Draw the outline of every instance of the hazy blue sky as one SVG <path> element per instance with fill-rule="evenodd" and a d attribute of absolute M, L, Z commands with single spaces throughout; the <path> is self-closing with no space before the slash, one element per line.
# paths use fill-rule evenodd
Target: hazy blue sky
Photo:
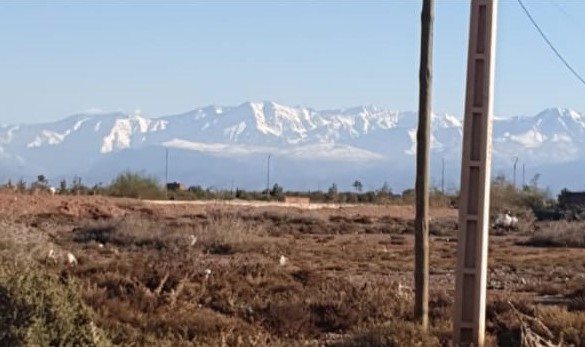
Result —
<path fill-rule="evenodd" d="M 421 0 L 388 0 L 384 1 L 261 1 L 155 2 L 105 1 L 97 3 L 2 1 L 0 5 L 0 123 L 50 121 L 91 108 L 128 111 L 139 109 L 151 116 L 178 113 L 209 104 L 236 105 L 249 100 L 270 100 L 289 105 L 304 105 L 322 109 L 374 104 L 400 110 L 417 109 L 420 17 Z M 500 0 L 497 56 L 495 112 L 502 116 L 533 114 L 548 106 L 560 106 L 585 111 L 585 89 L 561 64 L 538 35 L 515 0 Z M 468 28 L 469 0 L 437 0 L 435 8 L 434 81 L 433 105 L 436 111 L 462 115 Z M 585 0 L 524 0 L 536 19 L 576 70 L 585 75 Z"/>

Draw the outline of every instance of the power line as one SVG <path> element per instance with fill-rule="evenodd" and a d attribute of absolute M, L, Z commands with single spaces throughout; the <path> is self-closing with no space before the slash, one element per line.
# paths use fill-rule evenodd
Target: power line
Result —
<path fill-rule="evenodd" d="M 548 0 L 548 2 L 552 4 L 557 10 L 561 12 L 564 16 L 573 20 L 574 18 L 555 0 Z"/>
<path fill-rule="evenodd" d="M 553 7 L 554 7 L 556 11 L 560 13 L 564 18 L 572 24 L 576 26 L 575 28 L 579 30 L 582 34 L 585 34 L 584 28 L 582 25 L 583 23 L 577 19 L 574 15 L 568 12 L 558 1 L 559 0 L 547 0 L 549 4 Z"/>
<path fill-rule="evenodd" d="M 520 5 L 527 16 L 531 22 L 548 45 L 569 71 L 585 86 L 585 78 L 582 77 L 567 61 L 556 48 L 549 39 L 537 23 L 534 18 L 524 4 L 522 0 L 517 0 Z"/>

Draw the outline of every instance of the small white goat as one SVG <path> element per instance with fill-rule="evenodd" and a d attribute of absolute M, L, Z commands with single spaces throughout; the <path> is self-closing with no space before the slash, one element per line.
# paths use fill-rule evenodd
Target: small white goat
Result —
<path fill-rule="evenodd" d="M 57 263 L 57 258 L 54 249 L 50 249 L 47 256 L 47 259 L 55 263 Z"/>
<path fill-rule="evenodd" d="M 518 221 L 517 217 L 511 215 L 509 210 L 507 212 L 503 214 L 499 214 L 494 223 L 494 227 L 498 228 L 502 228 L 508 230 L 512 229 L 517 227 Z"/>
<path fill-rule="evenodd" d="M 49 191 L 51 195 L 55 195 L 57 191 L 57 189 L 55 187 L 51 186 L 50 188 L 49 186 Z"/>
<path fill-rule="evenodd" d="M 76 257 L 70 252 L 67 252 L 67 261 L 70 266 L 74 266 L 78 265 L 78 261 Z"/>

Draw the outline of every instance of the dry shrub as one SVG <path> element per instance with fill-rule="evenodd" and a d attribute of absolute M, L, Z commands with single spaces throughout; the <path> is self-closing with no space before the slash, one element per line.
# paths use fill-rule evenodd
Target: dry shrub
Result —
<path fill-rule="evenodd" d="M 555 344 L 560 341 L 564 341 L 563 346 L 585 346 L 585 312 L 580 311 L 570 312 L 566 307 L 533 305 L 525 301 L 516 301 L 511 304 L 519 311 L 521 315 L 528 317 L 525 323 L 535 322 L 538 324 L 530 324 L 533 331 L 542 336 L 546 336 L 551 333 Z M 518 316 L 514 311 L 508 302 L 501 301 L 497 301 L 489 304 L 487 308 L 487 319 L 490 324 L 489 330 L 498 336 L 498 346 L 515 346 L 520 345 L 520 322 Z"/>
<path fill-rule="evenodd" d="M 128 216 L 119 220 L 97 221 L 92 221 L 84 226 L 74 229 L 72 235 L 72 240 L 79 243 L 96 242 L 104 244 L 110 244 L 122 247 L 132 247 L 173 250 L 182 245 L 188 244 L 188 239 L 184 232 L 175 230 L 170 231 L 165 228 L 164 224 L 156 222 L 150 219 Z"/>
<path fill-rule="evenodd" d="M 430 294 L 429 309 L 429 317 L 432 322 L 444 320 L 451 318 L 454 302 L 453 296 L 445 290 L 431 290 Z"/>
<path fill-rule="evenodd" d="M 536 315 L 551 331 L 556 336 L 562 338 L 566 345 L 573 346 L 585 346 L 585 312 L 579 311 L 569 312 L 565 307 L 551 306 L 542 306 L 537 309 Z"/>
<path fill-rule="evenodd" d="M 195 232 L 199 242 L 207 252 L 215 254 L 230 254 L 239 251 L 243 251 L 261 243 L 263 237 L 267 235 L 266 231 L 262 226 L 254 225 L 245 221 L 237 215 L 233 214 L 224 213 L 219 210 L 213 210 L 208 213 L 208 222 L 198 227 Z"/>
<path fill-rule="evenodd" d="M 296 211 L 295 210 L 287 212 L 265 211 L 265 212 L 248 215 L 238 215 L 245 221 L 267 226 L 268 233 L 272 236 L 280 236 L 297 232 L 304 234 L 324 234 L 329 232 L 327 227 L 325 221 L 307 211 Z"/>
<path fill-rule="evenodd" d="M 293 337 L 317 337 L 323 334 L 334 332 L 346 332 L 356 327 L 388 320 L 397 316 L 405 317 L 410 314 L 411 303 L 409 299 L 400 297 L 397 292 L 388 285 L 367 285 L 359 286 L 342 279 L 324 277 L 310 270 L 298 270 L 291 273 L 279 271 L 275 265 L 261 264 L 250 264 L 232 268 L 224 268 L 211 276 L 202 295 L 203 305 L 225 314 L 238 316 L 250 322 L 257 322 L 271 333 L 282 338 Z"/>
<path fill-rule="evenodd" d="M 567 307 L 568 311 L 585 311 L 585 288 L 580 288 L 566 296 L 569 300 Z"/>
<path fill-rule="evenodd" d="M 38 259 L 40 255 L 41 258 L 48 254 L 48 247 L 50 244 L 50 239 L 48 234 L 19 224 L 12 224 L 0 222 L 0 260 L 9 260 L 13 263 L 20 263 L 25 264 Z"/>
<path fill-rule="evenodd" d="M 397 235 L 392 235 L 390 239 L 390 244 L 395 245 L 403 245 L 407 244 L 407 240 L 405 236 Z"/>
<path fill-rule="evenodd" d="M 265 212 L 241 217 L 247 220 L 260 221 L 270 221 L 276 225 L 285 224 L 295 224 L 314 225 L 319 224 L 323 221 L 321 219 L 304 211 L 277 212 L 275 211 L 265 211 Z"/>
<path fill-rule="evenodd" d="M 526 292 L 533 292 L 539 295 L 544 296 L 551 296 L 563 294 L 567 290 L 567 286 L 564 284 L 555 283 L 544 281 L 538 282 L 528 283 L 522 286 L 521 289 Z"/>
<path fill-rule="evenodd" d="M 550 222 L 541 227 L 541 230 L 537 232 L 527 240 L 521 243 L 528 246 L 543 247 L 585 247 L 585 222 L 577 222 L 560 221 L 556 222 Z"/>
<path fill-rule="evenodd" d="M 82 227 L 74 229 L 72 236 L 73 241 L 81 243 L 96 242 L 124 247 L 144 248 L 158 250 L 175 251 L 190 246 L 193 237 L 198 238 L 194 246 L 198 248 L 203 247 L 204 251 L 214 254 L 228 254 L 252 248 L 259 243 L 266 234 L 263 227 L 248 223 L 237 215 L 222 212 L 218 210 L 211 210 L 208 214 L 206 219 L 183 225 L 178 225 L 173 221 L 167 222 L 133 216 L 128 216 L 118 220 L 102 221 L 92 221 Z"/>
<path fill-rule="evenodd" d="M 357 215 L 353 220 L 354 223 L 363 224 L 372 224 L 373 222 L 372 218 L 368 216 L 364 215 Z"/>
<path fill-rule="evenodd" d="M 422 329 L 419 325 L 411 322 L 392 320 L 387 323 L 364 332 L 359 333 L 353 337 L 346 341 L 330 344 L 329 347 L 402 347 L 407 346 L 430 347 L 441 347 L 438 339 Z"/>
<path fill-rule="evenodd" d="M 457 230 L 458 224 L 456 220 L 452 218 L 440 218 L 432 220 L 429 224 L 429 234 L 436 236 L 454 236 Z"/>
<path fill-rule="evenodd" d="M 344 332 L 350 331 L 353 327 L 368 325 L 376 322 L 385 321 L 397 316 L 406 317 L 410 315 L 411 302 L 409 298 L 403 298 L 390 286 L 384 284 L 357 286 L 340 279 L 326 279 L 319 285 L 315 284 L 309 289 L 308 302 L 304 295 L 293 301 L 300 306 L 306 306 L 311 313 L 310 318 L 311 329 L 313 333 Z"/>
<path fill-rule="evenodd" d="M 218 346 L 223 339 L 228 346 L 266 346 L 271 336 L 259 327 L 253 326 L 240 316 L 241 312 L 234 305 L 237 291 L 230 288 L 219 289 L 215 281 L 225 281 L 222 269 L 213 268 L 210 279 L 205 279 L 205 265 L 194 254 L 182 252 L 174 254 L 162 251 L 158 251 L 142 256 L 130 257 L 125 264 L 108 263 L 91 266 L 82 265 L 72 271 L 77 276 L 87 280 L 83 291 L 85 300 L 99 315 L 99 324 L 111 332 L 113 342 L 123 345 L 134 343 L 138 345 L 177 346 Z"/>
<path fill-rule="evenodd" d="M 386 229 L 386 233 L 391 234 L 405 234 L 414 232 L 414 221 L 405 219 L 388 216 L 384 216 L 379 219 L 379 222 L 383 224 Z"/>

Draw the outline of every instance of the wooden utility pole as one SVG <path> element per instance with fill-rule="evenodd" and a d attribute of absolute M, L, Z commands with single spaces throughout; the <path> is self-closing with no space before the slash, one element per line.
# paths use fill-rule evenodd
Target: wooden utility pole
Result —
<path fill-rule="evenodd" d="M 169 156 L 169 151 L 167 147 L 165 150 L 165 197 L 169 198 L 168 197 L 168 174 Z"/>
<path fill-rule="evenodd" d="M 271 154 L 269 154 L 267 158 L 267 181 L 266 196 L 267 200 L 270 200 L 270 164 Z"/>
<path fill-rule="evenodd" d="M 442 194 L 445 194 L 445 161 L 443 156 L 441 163 L 441 190 Z"/>
<path fill-rule="evenodd" d="M 454 319 L 454 346 L 463 347 L 484 347 L 488 236 L 490 179 L 491 161 L 491 137 L 493 102 L 493 84 L 494 68 L 497 0 L 472 0 L 471 4 L 464 127 L 461 174 L 461 194 L 460 198 L 456 280 Z"/>
<path fill-rule="evenodd" d="M 513 185 L 515 189 L 516 187 L 516 169 L 519 158 L 516 155 L 513 167 Z"/>
<path fill-rule="evenodd" d="M 419 105 L 417 139 L 416 200 L 415 231 L 415 305 L 414 309 L 415 318 L 422 326 L 425 331 L 428 327 L 429 266 L 429 236 L 428 229 L 429 185 L 429 159 L 431 111 L 432 52 L 433 0 L 423 0 L 421 19 L 421 49 L 419 79 Z"/>

